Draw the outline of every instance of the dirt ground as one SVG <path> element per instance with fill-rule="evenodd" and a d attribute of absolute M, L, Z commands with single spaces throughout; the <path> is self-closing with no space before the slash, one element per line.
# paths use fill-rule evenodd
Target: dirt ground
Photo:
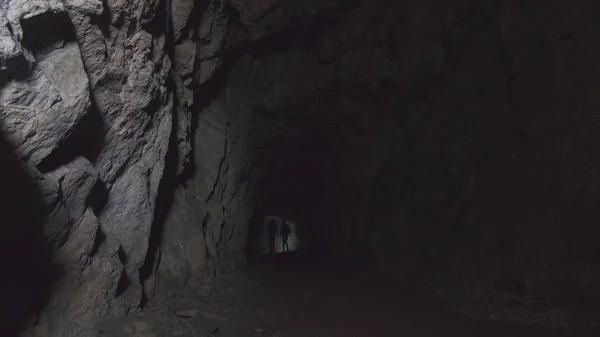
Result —
<path fill-rule="evenodd" d="M 490 319 L 476 320 L 476 315 L 458 314 L 464 307 L 451 308 L 443 305 L 432 297 L 428 299 L 410 287 L 392 282 L 381 282 L 379 278 L 366 274 L 352 276 L 332 273 L 300 263 L 290 254 L 265 259 L 237 273 L 223 275 L 208 285 L 192 282 L 186 290 L 154 301 L 138 316 L 118 319 L 100 325 L 101 336 L 120 337 L 226 337 L 245 336 L 290 337 L 444 336 L 482 337 L 557 336 L 600 336 L 600 333 L 590 331 L 568 332 L 561 327 L 523 326 L 507 324 L 505 320 L 493 321 L 494 309 L 484 315 Z"/>

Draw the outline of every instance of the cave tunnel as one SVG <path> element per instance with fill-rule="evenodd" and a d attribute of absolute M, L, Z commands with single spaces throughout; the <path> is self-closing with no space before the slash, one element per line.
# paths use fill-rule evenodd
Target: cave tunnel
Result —
<path fill-rule="evenodd" d="M 196 0 L 66 1 L 61 0 L 0 1 L 0 173 L 1 217 L 0 336 L 14 337 L 389 336 L 600 336 L 600 156 L 600 30 L 600 2 L 593 0 L 486 0 L 400 0 L 220 1 Z"/>

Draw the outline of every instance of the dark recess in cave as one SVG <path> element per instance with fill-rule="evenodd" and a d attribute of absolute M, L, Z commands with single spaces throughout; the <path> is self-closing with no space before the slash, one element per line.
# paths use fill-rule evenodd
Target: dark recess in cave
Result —
<path fill-rule="evenodd" d="M 103 10 L 102 14 L 98 16 L 93 16 L 90 18 L 90 22 L 98 26 L 101 30 L 103 34 L 106 38 L 110 38 L 110 27 L 109 27 L 111 20 L 111 13 L 110 6 L 108 6 L 108 0 L 102 0 Z"/>
<path fill-rule="evenodd" d="M 159 36 L 164 33 L 166 34 L 166 38 L 170 40 L 169 43 L 173 43 L 172 38 L 173 38 L 169 32 L 172 31 L 172 24 L 168 15 L 169 12 L 166 7 L 170 1 L 164 0 L 160 0 L 157 6 L 158 10 L 154 13 L 152 19 L 145 24 L 143 28 L 155 36 Z M 110 20 L 105 20 L 105 22 L 110 22 Z M 171 50 L 168 47 L 167 50 Z"/>
<path fill-rule="evenodd" d="M 75 30 L 70 20 L 67 12 L 59 12 L 57 13 L 47 13 L 31 18 L 25 20 L 21 20 L 21 24 L 23 31 L 23 44 L 36 55 L 36 58 L 45 54 L 47 48 L 52 49 L 60 48 L 60 44 L 76 40 Z"/>
<path fill-rule="evenodd" d="M 109 192 L 104 183 L 100 180 L 98 180 L 91 190 L 89 195 L 86 200 L 86 206 L 93 208 L 94 214 L 99 214 L 108 201 L 109 196 Z"/>
<path fill-rule="evenodd" d="M 29 319 L 35 316 L 44 306 L 48 300 L 53 282 L 61 275 L 61 270 L 52 260 L 52 250 L 47 243 L 44 234 L 46 207 L 40 190 L 28 172 L 24 170 L 11 145 L 0 135 L 0 189 L 0 213 L 2 217 L 3 232 L 0 238 L 0 264 L 4 270 L 0 279 L 0 336 L 14 336 L 26 326 L 32 323 Z"/>

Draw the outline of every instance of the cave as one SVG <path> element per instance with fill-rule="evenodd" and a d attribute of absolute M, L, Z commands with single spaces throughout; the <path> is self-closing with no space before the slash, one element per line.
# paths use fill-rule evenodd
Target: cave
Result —
<path fill-rule="evenodd" d="M 0 165 L 2 234 L 0 238 L 0 336 L 19 337 L 382 336 L 598 336 L 600 331 L 600 213 L 600 105 L 600 2 L 593 0 L 445 0 L 257 0 L 0 0 Z"/>

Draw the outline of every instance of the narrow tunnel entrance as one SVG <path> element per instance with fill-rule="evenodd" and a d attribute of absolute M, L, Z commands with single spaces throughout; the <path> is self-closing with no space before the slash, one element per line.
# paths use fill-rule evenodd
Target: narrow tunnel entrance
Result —
<path fill-rule="evenodd" d="M 258 251 L 262 254 L 276 254 L 294 252 L 300 248 L 300 242 L 296 230 L 297 226 L 295 222 L 278 216 L 267 216 L 262 219 L 260 235 L 257 238 Z"/>

